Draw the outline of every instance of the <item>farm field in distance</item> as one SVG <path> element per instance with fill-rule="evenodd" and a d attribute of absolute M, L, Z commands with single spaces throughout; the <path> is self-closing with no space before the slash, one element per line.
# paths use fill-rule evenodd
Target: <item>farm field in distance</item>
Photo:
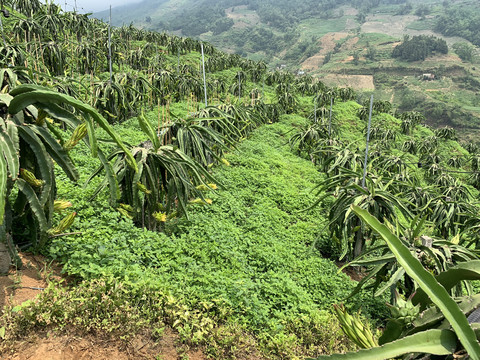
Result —
<path fill-rule="evenodd" d="M 140 4 L 134 14 L 127 8 L 118 8 L 114 13 L 113 20 L 117 25 L 133 23 L 144 28 L 158 30 L 174 30 L 176 34 L 184 34 L 208 41 L 225 51 L 238 53 L 257 61 L 264 60 L 271 67 L 283 67 L 294 72 L 303 71 L 333 86 L 351 86 L 368 95 L 372 91 L 377 98 L 398 104 L 402 110 L 418 110 L 426 117 L 428 124 L 434 127 L 453 126 L 463 140 L 472 141 L 478 139 L 478 112 L 471 109 L 478 107 L 478 86 L 471 83 L 480 76 L 478 50 L 474 50 L 475 56 L 466 60 L 459 58 L 466 46 L 478 46 L 479 40 L 475 36 L 474 26 L 477 12 L 474 1 L 468 0 L 454 0 L 450 1 L 426 0 L 413 5 L 403 1 L 371 1 L 361 4 L 354 1 L 337 1 L 337 7 L 309 12 L 302 4 L 270 3 L 232 6 L 226 2 L 224 14 L 222 10 L 223 2 L 217 3 L 218 9 L 209 12 L 210 23 L 225 23 L 223 27 L 207 31 L 210 27 L 199 20 L 210 8 L 207 3 L 196 4 L 185 2 L 176 7 L 170 6 L 168 1 L 158 6 L 148 22 Z M 391 57 L 393 48 L 407 36 L 432 36 L 445 39 L 449 48 L 449 54 L 433 54 L 421 61 L 406 61 Z M 430 92 L 433 82 L 450 83 L 444 90 L 452 94 L 447 98 L 432 97 Z M 420 84 L 416 81 L 424 72 L 436 75 L 435 81 Z M 186 16 L 174 17 L 182 9 L 190 9 Z M 463 17 L 472 17 L 459 26 L 453 24 Z M 367 82 L 357 76 L 374 76 L 372 88 L 370 78 Z M 285 17 L 291 7 L 296 9 L 294 15 Z M 98 13 L 97 17 L 105 19 L 106 13 Z M 448 23 L 447 28 L 441 26 Z"/>

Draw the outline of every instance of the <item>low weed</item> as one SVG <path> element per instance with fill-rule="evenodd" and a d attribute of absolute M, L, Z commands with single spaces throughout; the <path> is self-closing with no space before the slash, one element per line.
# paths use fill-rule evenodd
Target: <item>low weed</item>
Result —
<path fill-rule="evenodd" d="M 226 157 L 231 166 L 219 165 L 213 172 L 224 187 L 207 195 L 212 199 L 212 205 L 198 205 L 192 209 L 190 219 L 178 219 L 166 225 L 166 233 L 156 233 L 137 228 L 130 221 L 108 206 L 107 199 L 101 196 L 96 201 L 89 201 L 88 196 L 94 192 L 93 184 L 84 189 L 60 179 L 59 196 L 71 200 L 79 214 L 71 231 L 82 234 L 52 239 L 48 249 L 48 255 L 64 264 L 64 272 L 84 282 L 66 291 L 52 284 L 36 303 L 30 303 L 6 315 L 10 337 L 38 327 L 71 328 L 115 334 L 126 340 L 141 329 L 149 329 L 154 337 L 161 336 L 163 326 L 173 327 L 185 344 L 205 344 L 208 354 L 216 358 L 234 358 L 239 353 L 261 352 L 269 358 L 294 358 L 301 355 L 340 351 L 348 348 L 333 316 L 326 311 L 333 304 L 344 300 L 355 285 L 346 275 L 339 273 L 335 263 L 322 257 L 314 246 L 316 239 L 325 232 L 325 214 L 320 207 L 305 212 L 315 199 L 314 188 L 320 177 L 312 163 L 293 155 L 287 142 L 292 129 L 306 121 L 301 117 L 287 114 L 280 122 L 260 128 Z M 361 295 L 348 304 L 351 308 L 365 307 L 363 313 L 377 315 L 386 311 L 382 301 Z"/>

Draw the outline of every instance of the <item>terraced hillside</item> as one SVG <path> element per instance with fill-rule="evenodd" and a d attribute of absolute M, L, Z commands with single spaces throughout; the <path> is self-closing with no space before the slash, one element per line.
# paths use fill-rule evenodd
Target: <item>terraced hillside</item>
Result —
<path fill-rule="evenodd" d="M 114 19 L 119 25 L 133 21 L 136 25 L 151 29 L 173 31 L 177 34 L 184 34 L 208 41 L 225 51 L 239 53 L 252 59 L 266 61 L 271 68 L 281 66 L 295 73 L 301 71 L 314 76 L 332 86 L 348 86 L 367 93 L 374 91 L 375 97 L 396 103 L 404 110 L 419 110 L 425 115 L 429 124 L 435 127 L 448 125 L 456 128 L 460 137 L 468 141 L 477 141 L 479 133 L 478 88 L 479 69 L 476 47 L 475 26 L 478 10 L 473 1 L 440 1 L 431 0 L 412 5 L 402 1 L 337 2 L 331 7 L 309 12 L 298 4 L 291 5 L 298 9 L 285 16 L 288 5 L 277 2 L 259 7 L 255 4 L 245 4 L 241 2 L 216 2 L 214 6 L 206 2 L 164 2 L 157 4 L 146 0 L 130 12 L 128 7 L 114 10 Z M 421 61 L 407 62 L 391 56 L 394 47 L 400 44 L 405 35 L 412 36 L 433 36 L 445 39 L 449 47 L 448 55 L 434 54 Z M 436 75 L 436 81 L 428 82 L 418 80 L 424 73 Z M 474 56 L 465 61 L 465 51 Z M 207 28 L 218 21 L 218 28 Z M 97 14 L 104 19 L 107 14 Z"/>

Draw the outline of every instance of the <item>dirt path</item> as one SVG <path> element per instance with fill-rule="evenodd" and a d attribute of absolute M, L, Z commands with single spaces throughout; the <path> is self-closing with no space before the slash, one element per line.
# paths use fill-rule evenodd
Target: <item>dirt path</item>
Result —
<path fill-rule="evenodd" d="M 322 66 L 326 54 L 334 50 L 337 41 L 341 40 L 350 34 L 346 32 L 337 32 L 335 33 L 329 33 L 320 38 L 319 43 L 320 49 L 318 53 L 307 59 L 300 65 L 303 70 L 315 70 Z"/>
<path fill-rule="evenodd" d="M 174 334 L 170 331 L 166 331 L 163 337 L 159 340 L 154 342 L 146 336 L 138 336 L 127 346 L 121 343 L 110 340 L 104 340 L 96 336 L 90 336 L 82 337 L 65 335 L 61 336 L 48 336 L 45 334 L 22 344 L 17 348 L 13 354 L 1 358 L 5 360 L 124 360 L 155 360 L 159 359 L 166 360 L 178 360 L 182 359 L 197 360 L 207 360 L 201 349 L 191 350 L 177 346 L 179 341 L 178 336 Z"/>
<path fill-rule="evenodd" d="M 347 87 L 351 87 L 355 90 L 375 90 L 374 80 L 372 75 L 349 75 L 333 74 L 329 74 L 320 79 L 326 84 L 330 86 Z"/>
<path fill-rule="evenodd" d="M 101 334 L 81 336 L 74 334 L 57 336 L 49 334 L 24 334 L 27 336 L 12 347 L 8 353 L 0 354 L 1 360 L 119 360 L 151 359 L 174 360 L 186 359 L 193 360 L 206 360 L 207 358 L 201 349 L 187 349 L 180 343 L 179 336 L 167 328 L 160 339 L 153 340 L 148 334 L 141 334 L 135 337 L 128 345 L 116 339 L 107 338 L 103 339 Z M 60 266 L 39 255 L 25 254 L 19 254 L 23 264 L 22 270 L 17 270 L 12 266 L 7 276 L 0 276 L 0 309 L 9 305 L 18 305 L 28 300 L 32 300 L 47 287 L 49 279 L 58 279 L 62 278 Z"/>
<path fill-rule="evenodd" d="M 394 101 L 395 91 L 392 91 L 392 94 L 390 98 L 389 102 L 393 104 Z"/>
<path fill-rule="evenodd" d="M 12 266 L 7 276 L 0 276 L 0 309 L 7 305 L 17 305 L 23 303 L 24 301 L 32 299 L 42 291 L 47 285 L 48 279 L 54 278 L 59 279 L 61 276 L 61 268 L 57 265 L 46 260 L 43 256 L 28 254 L 19 254 L 23 264 L 22 270 L 17 270 Z"/>
<path fill-rule="evenodd" d="M 368 16 L 367 20 L 361 27 L 361 33 L 382 33 L 393 37 L 402 38 L 407 34 L 411 36 L 420 35 L 431 35 L 445 39 L 449 46 L 457 42 L 465 42 L 465 39 L 457 37 L 446 37 L 438 33 L 436 33 L 430 30 L 416 30 L 408 29 L 407 26 L 411 23 L 420 19 L 418 16 L 412 15 L 395 15 L 380 14 L 376 15 L 372 15 Z"/>

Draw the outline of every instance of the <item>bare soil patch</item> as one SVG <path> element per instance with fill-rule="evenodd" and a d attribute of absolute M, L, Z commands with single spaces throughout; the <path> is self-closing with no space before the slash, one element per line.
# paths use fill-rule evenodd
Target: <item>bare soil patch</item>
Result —
<path fill-rule="evenodd" d="M 352 7 L 348 7 L 344 8 L 344 14 L 348 16 L 354 16 L 358 15 L 358 10 Z"/>
<path fill-rule="evenodd" d="M 7 276 L 0 276 L 0 309 L 7 305 L 18 305 L 27 300 L 34 299 L 47 285 L 47 279 L 59 279 L 61 276 L 61 267 L 54 263 L 47 261 L 43 256 L 23 253 L 20 255 L 23 265 L 22 269 L 17 270 L 12 266 Z"/>
<path fill-rule="evenodd" d="M 354 57 L 353 56 L 349 56 L 340 62 L 345 63 L 346 63 L 350 62 L 354 60 Z"/>
<path fill-rule="evenodd" d="M 359 41 L 359 37 L 352 37 L 345 41 L 346 42 L 342 45 L 342 49 L 345 50 L 349 50 L 353 49 L 358 42 Z"/>
<path fill-rule="evenodd" d="M 457 64 L 461 63 L 461 59 L 456 55 L 452 53 L 447 54 L 437 55 L 425 59 L 423 62 L 428 67 L 431 63 L 434 67 L 434 65 L 441 64 L 448 65 Z"/>
<path fill-rule="evenodd" d="M 343 267 L 342 272 L 350 277 L 353 281 L 357 281 L 357 282 L 361 281 L 364 277 L 368 275 L 367 269 L 363 267 L 352 267 L 348 266 L 344 268 Z M 347 263 L 338 261 L 336 264 L 338 268 L 341 268 Z"/>
<path fill-rule="evenodd" d="M 300 65 L 303 70 L 315 70 L 322 66 L 325 56 L 328 52 L 333 51 L 336 44 L 336 42 L 348 36 L 349 34 L 345 32 L 338 32 L 334 33 L 329 33 L 320 38 L 319 43 L 320 49 L 318 53 L 307 59 Z"/>
<path fill-rule="evenodd" d="M 325 55 L 323 55 L 319 53 L 318 53 L 313 56 L 305 60 L 301 65 L 301 69 L 304 70 L 311 71 L 316 70 L 322 66 L 325 58 Z"/>
<path fill-rule="evenodd" d="M 408 29 L 407 26 L 411 23 L 420 19 L 418 16 L 412 15 L 393 15 L 380 14 L 376 15 L 371 15 L 367 17 L 367 21 L 361 26 L 362 33 L 382 33 L 394 37 L 401 38 L 407 34 L 411 36 L 422 35 L 434 36 L 445 39 L 448 45 L 461 41 L 465 42 L 464 39 L 457 37 L 446 37 L 440 34 L 430 30 L 416 30 Z"/>
<path fill-rule="evenodd" d="M 61 335 L 57 336 L 46 333 L 40 334 L 25 334 L 25 338 L 12 345 L 6 353 L 0 353 L 0 359 L 11 360 L 114 360 L 153 359 L 174 360 L 187 358 L 191 360 L 206 360 L 207 358 L 202 349 L 189 349 L 180 343 L 179 336 L 170 329 L 166 328 L 162 338 L 154 339 L 147 334 L 139 334 L 127 344 L 117 339 L 107 338 L 101 334 L 81 336 L 75 334 Z M 8 276 L 0 276 L 0 308 L 9 305 L 13 306 L 18 305 L 28 300 L 34 300 L 47 286 L 49 280 L 58 280 L 62 277 L 60 266 L 39 255 L 27 254 L 19 254 L 23 264 L 22 270 L 11 267 Z"/>
<path fill-rule="evenodd" d="M 357 22 L 354 20 L 350 18 L 348 18 L 346 22 L 345 29 L 348 30 L 352 30 L 356 28 L 357 26 Z"/>
<path fill-rule="evenodd" d="M 333 74 L 329 74 L 320 79 L 327 85 L 342 87 L 351 87 L 356 90 L 375 90 L 374 79 L 372 75 L 351 75 Z"/>
<path fill-rule="evenodd" d="M 137 336 L 129 345 L 113 340 L 104 340 L 97 336 L 90 335 L 85 337 L 68 335 L 56 336 L 49 336 L 45 334 L 29 339 L 29 341 L 21 343 L 10 355 L 6 354 L 1 359 L 10 360 L 110 360 L 134 360 L 138 359 L 145 360 L 149 359 L 176 360 L 184 359 L 195 360 L 206 360 L 207 358 L 201 349 L 190 349 L 179 346 L 179 340 L 177 335 L 170 331 L 166 331 L 162 338 L 154 341 L 147 336 Z"/>
<path fill-rule="evenodd" d="M 392 16 L 382 14 L 380 15 L 374 15 L 368 16 L 367 20 L 361 27 L 362 33 L 381 33 L 389 35 L 395 37 L 403 37 L 407 32 L 406 26 L 412 22 L 417 20 L 420 18 L 414 15 Z M 417 31 L 420 33 L 414 35 L 419 35 L 424 31 Z M 412 29 L 407 31 L 413 31 Z"/>
<path fill-rule="evenodd" d="M 239 6 L 228 8 L 225 12 L 228 18 L 232 19 L 234 22 L 233 28 L 245 28 L 254 26 L 260 23 L 260 19 L 256 12 L 252 11 L 243 11 L 247 9 L 246 4 L 241 6 Z"/>
<path fill-rule="evenodd" d="M 345 32 L 337 32 L 333 33 L 330 33 L 325 35 L 320 39 L 322 50 L 321 50 L 324 54 L 330 51 L 333 51 L 337 41 L 341 40 L 349 35 L 349 33 Z"/>

